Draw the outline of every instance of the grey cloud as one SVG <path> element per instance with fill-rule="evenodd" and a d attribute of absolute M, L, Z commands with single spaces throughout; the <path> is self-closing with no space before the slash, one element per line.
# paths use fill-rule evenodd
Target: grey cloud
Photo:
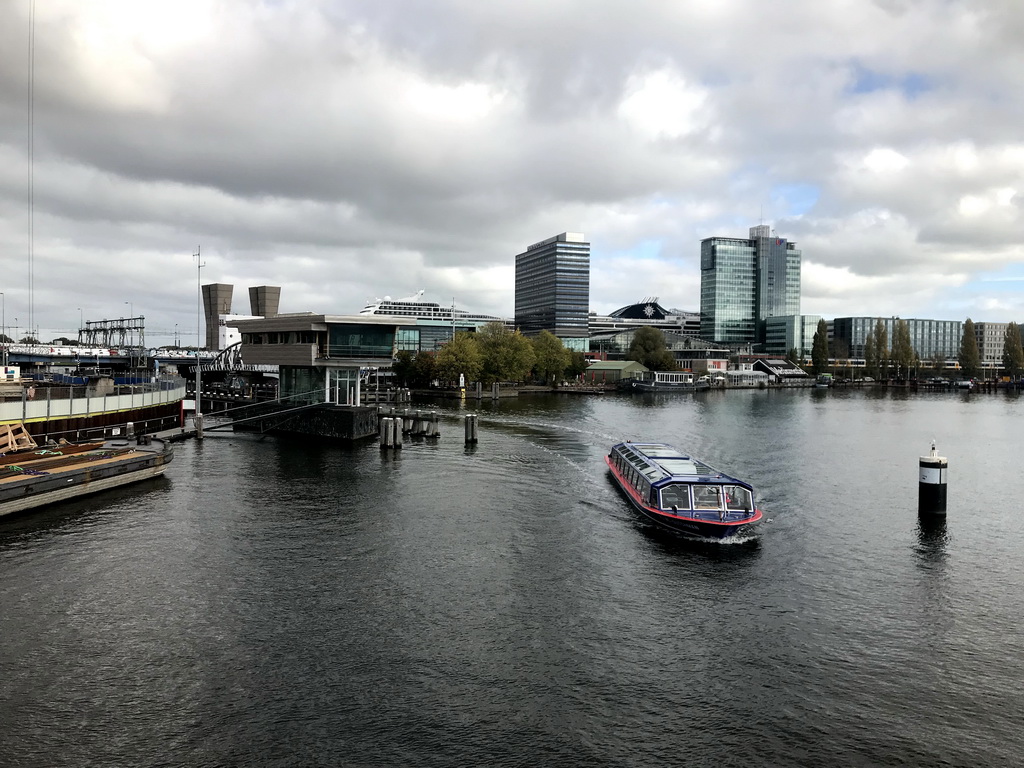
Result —
<path fill-rule="evenodd" d="M 862 277 L 915 274 L 973 263 L 991 271 L 1021 259 L 1019 205 L 998 206 L 972 220 L 956 213 L 964 196 L 991 199 L 995 188 L 1021 188 L 1021 9 L 1013 2 L 878 2 L 835 5 L 808 1 L 788 5 L 566 2 L 530 7 L 508 0 L 483 3 L 333 2 L 259 6 L 230 0 L 210 8 L 209 28 L 196 44 L 165 47 L 140 36 L 117 68 L 84 57 L 80 32 L 89 7 L 55 0 L 37 14 L 35 101 L 37 305 L 73 321 L 84 295 L 111 293 L 106 311 L 117 311 L 131 293 L 169 324 L 190 322 L 195 276 L 190 254 L 199 242 L 209 257 L 204 279 L 249 284 L 282 284 L 284 307 L 354 312 L 366 297 L 427 289 L 429 296 L 500 314 L 512 312 L 512 257 L 526 245 L 562 230 L 583 230 L 594 244 L 595 269 L 614 264 L 616 276 L 595 275 L 593 304 L 611 309 L 657 293 L 666 305 L 697 309 L 699 239 L 712 234 L 742 236 L 761 214 L 804 249 L 805 259 Z M 26 100 L 25 17 L 18 6 L 6 6 L 0 31 L 0 242 L 12 255 L 25 253 Z M 646 73 L 668 71 L 703 97 L 687 131 L 655 137 L 619 114 L 622 100 Z M 440 102 L 419 109 L 410 92 L 472 86 L 494 99 L 480 114 L 456 120 Z M 818 202 L 798 215 L 773 208 L 778 186 L 816 188 Z M 662 287 L 639 257 L 654 242 L 664 267 L 694 276 Z M 879 148 L 906 157 L 906 168 L 885 172 L 863 164 Z M 27 302 L 20 269 L 3 286 L 9 307 Z M 961 167 L 949 157 L 964 143 L 977 153 L 974 167 Z M 858 72 L 879 72 L 878 87 L 857 94 Z M 951 305 L 951 288 L 931 286 L 935 306 Z M 897 85 L 912 73 L 928 86 L 913 93 Z"/>

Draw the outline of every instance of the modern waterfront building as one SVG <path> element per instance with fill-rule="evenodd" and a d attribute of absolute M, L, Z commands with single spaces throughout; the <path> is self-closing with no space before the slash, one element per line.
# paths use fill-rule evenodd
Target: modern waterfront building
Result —
<path fill-rule="evenodd" d="M 818 323 L 822 319 L 820 315 L 785 315 L 767 318 L 765 322 L 765 335 L 764 352 L 770 355 L 775 355 L 786 357 L 791 350 L 796 349 L 799 359 L 810 358 L 813 347 L 813 339 L 816 332 Z"/>
<path fill-rule="evenodd" d="M 1002 368 L 1003 351 L 1005 342 L 1005 336 L 1009 323 L 986 322 L 978 322 L 974 325 L 981 364 L 984 369 L 991 370 L 997 370 Z"/>
<path fill-rule="evenodd" d="M 583 351 L 588 350 L 588 339 L 590 244 L 582 233 L 565 232 L 529 246 L 526 250 L 515 257 L 515 324 L 524 335 L 535 336 L 545 329 L 561 339 L 567 348 Z"/>
<path fill-rule="evenodd" d="M 377 408 L 362 405 L 361 386 L 368 372 L 391 366 L 397 351 L 396 342 L 399 329 L 415 325 L 415 320 L 391 316 L 329 315 L 308 313 L 280 314 L 268 318 L 240 321 L 238 327 L 242 337 L 240 352 L 247 365 L 278 366 L 280 402 L 253 405 L 253 412 L 243 411 L 247 428 L 263 431 L 282 431 L 351 440 L 366 438 L 378 432 Z"/>
<path fill-rule="evenodd" d="M 254 365 L 275 365 L 279 367 L 281 400 L 294 405 L 309 405 L 321 403 L 360 405 L 360 369 L 390 366 L 398 349 L 397 342 L 401 330 L 415 327 L 415 320 L 391 316 L 298 314 L 279 314 L 273 317 L 238 321 L 237 325 L 241 335 L 241 354 L 246 363 Z"/>
<path fill-rule="evenodd" d="M 714 237 L 701 240 L 701 337 L 709 341 L 733 345 L 765 343 L 767 317 L 799 315 L 801 255 L 795 244 L 774 234 L 768 224 L 750 227 L 748 239 Z"/>
<path fill-rule="evenodd" d="M 958 354 L 962 333 L 962 321 L 950 321 L 923 319 L 906 319 L 912 347 L 921 362 L 934 361 L 938 355 L 947 360 L 955 360 Z M 882 318 L 872 317 L 843 317 L 832 320 L 833 338 L 843 341 L 848 349 L 850 358 L 862 360 L 865 356 L 865 343 L 869 333 L 873 333 L 879 320 L 885 329 L 888 343 L 887 348 L 891 350 L 896 324 L 901 318 L 895 317 Z"/>

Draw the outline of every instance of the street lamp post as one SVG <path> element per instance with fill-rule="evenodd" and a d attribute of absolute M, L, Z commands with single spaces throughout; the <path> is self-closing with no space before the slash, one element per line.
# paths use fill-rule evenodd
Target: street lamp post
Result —
<path fill-rule="evenodd" d="M 3 346 L 2 359 L 2 364 L 6 369 L 8 358 L 6 333 L 5 312 L 5 294 L 0 291 L 0 333 L 3 337 L 2 342 Z"/>

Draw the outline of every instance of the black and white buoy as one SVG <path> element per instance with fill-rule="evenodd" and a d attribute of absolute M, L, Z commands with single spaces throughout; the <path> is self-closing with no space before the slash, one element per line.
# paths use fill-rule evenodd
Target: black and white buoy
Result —
<path fill-rule="evenodd" d="M 919 466 L 919 513 L 945 515 L 947 499 L 947 459 L 937 454 L 935 442 L 932 441 L 930 455 L 920 457 Z"/>

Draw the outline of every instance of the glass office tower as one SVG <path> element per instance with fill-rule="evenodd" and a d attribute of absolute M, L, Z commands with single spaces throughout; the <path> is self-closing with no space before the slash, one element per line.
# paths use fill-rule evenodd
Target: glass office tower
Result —
<path fill-rule="evenodd" d="M 800 315 L 800 277 L 801 253 L 792 242 L 774 235 L 767 224 L 751 227 L 748 239 L 714 237 L 701 240 L 701 337 L 709 341 L 730 344 L 765 343 L 765 320 L 770 317 Z"/>
<path fill-rule="evenodd" d="M 532 245 L 515 257 L 515 324 L 524 335 L 534 336 L 546 329 L 563 340 L 566 347 L 586 351 L 588 343 L 590 245 L 581 233 L 565 232 Z"/>

